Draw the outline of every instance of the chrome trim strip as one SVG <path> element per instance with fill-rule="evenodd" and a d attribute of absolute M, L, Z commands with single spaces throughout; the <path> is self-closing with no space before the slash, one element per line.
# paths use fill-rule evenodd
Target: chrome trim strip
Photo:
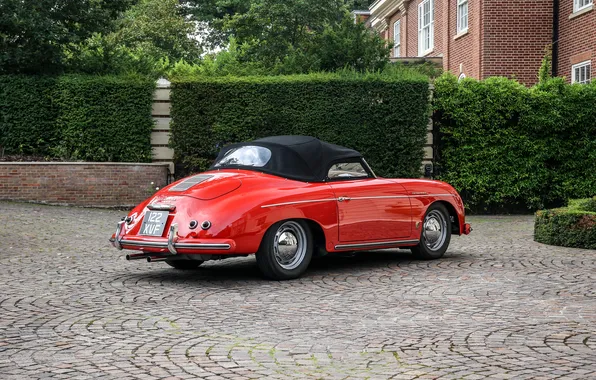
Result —
<path fill-rule="evenodd" d="M 230 244 L 198 243 L 176 243 L 173 245 L 177 248 L 189 249 L 208 250 L 228 250 L 231 248 Z M 126 240 L 120 240 L 121 245 L 132 246 L 146 247 L 157 248 L 168 248 L 168 242 L 145 242 Z"/>
<path fill-rule="evenodd" d="M 261 208 L 265 208 L 281 206 L 287 205 L 298 204 L 310 203 L 321 202 L 336 201 L 336 198 L 330 198 L 326 199 L 310 200 L 298 201 L 286 202 L 274 204 L 265 205 L 261 206 Z"/>
<path fill-rule="evenodd" d="M 379 196 L 357 197 L 339 197 L 337 200 L 340 202 L 348 200 L 358 200 L 381 199 L 391 199 L 414 198 L 421 197 L 444 196 L 453 196 L 453 194 L 414 194 L 412 195 L 406 195 L 384 196 Z"/>
<path fill-rule="evenodd" d="M 320 202 L 326 202 L 335 201 L 342 202 L 346 200 L 367 199 L 389 199 L 408 198 L 431 197 L 445 197 L 449 196 L 453 197 L 453 194 L 414 194 L 412 195 L 381 195 L 377 197 L 356 197 L 352 198 L 344 197 L 335 198 L 319 199 L 314 199 L 306 201 L 298 201 L 278 203 L 273 203 L 269 205 L 264 205 L 260 207 L 263 208 L 282 206 L 293 205 L 298 204 Z"/>
<path fill-rule="evenodd" d="M 405 195 L 400 195 L 398 196 L 380 196 L 360 197 L 355 197 L 347 198 L 347 200 L 358 200 L 377 199 L 393 199 L 404 198 L 408 198 L 411 196 Z"/>
<path fill-rule="evenodd" d="M 407 195 L 385 196 L 381 196 L 361 197 L 357 197 L 347 198 L 347 199 L 352 200 L 356 200 L 377 199 L 389 199 L 410 198 L 424 197 L 443 196 L 455 196 L 452 194 L 413 194 L 411 195 Z"/>
<path fill-rule="evenodd" d="M 139 241 L 121 240 L 120 244 L 124 245 L 131 246 L 150 247 L 157 248 L 167 248 L 167 242 L 143 242 Z"/>
<path fill-rule="evenodd" d="M 390 241 L 380 242 L 365 243 L 351 244 L 340 244 L 335 246 L 335 249 L 340 249 L 361 248 L 371 247 L 392 246 L 397 246 L 405 244 L 415 244 L 419 243 L 419 240 L 415 239 L 413 240 Z"/>
<path fill-rule="evenodd" d="M 447 193 L 445 194 L 426 194 L 422 195 L 414 194 L 410 196 L 412 197 L 422 197 L 439 196 L 454 196 L 454 194 Z"/>
<path fill-rule="evenodd" d="M 220 250 L 228 250 L 231 248 L 230 244 L 215 244 L 204 243 L 200 244 L 188 243 L 179 243 L 174 245 L 179 248 L 191 248 L 202 249 L 209 250 L 207 249 Z"/>
<path fill-rule="evenodd" d="M 420 195 L 414 194 L 412 195 L 383 196 L 361 197 L 352 197 L 354 198 L 343 197 L 323 199 L 313 200 L 295 201 L 264 205 L 260 208 L 265 208 L 281 206 L 297 204 L 312 203 L 318 202 L 337 201 L 341 202 L 347 200 L 355 200 L 378 199 L 388 199 L 411 198 L 421 197 L 444 196 L 455 196 L 452 194 L 428 194 Z"/>

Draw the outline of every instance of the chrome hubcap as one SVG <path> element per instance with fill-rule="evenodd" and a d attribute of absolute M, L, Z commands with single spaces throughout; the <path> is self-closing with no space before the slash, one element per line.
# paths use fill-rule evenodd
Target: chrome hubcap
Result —
<path fill-rule="evenodd" d="M 427 214 L 424 221 L 423 232 L 424 241 L 428 249 L 432 251 L 436 251 L 440 249 L 443 245 L 446 239 L 447 227 L 447 222 L 443 214 L 437 210 L 433 210 Z"/>
<path fill-rule="evenodd" d="M 294 269 L 301 264 L 306 254 L 306 233 L 301 225 L 293 221 L 289 221 L 281 225 L 277 231 L 274 240 L 274 255 L 277 262 L 283 269 L 290 270 Z"/>

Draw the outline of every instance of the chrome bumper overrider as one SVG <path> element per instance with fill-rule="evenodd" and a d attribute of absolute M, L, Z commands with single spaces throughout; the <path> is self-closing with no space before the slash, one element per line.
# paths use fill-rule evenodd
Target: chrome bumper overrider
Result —
<path fill-rule="evenodd" d="M 119 222 L 116 231 L 115 238 L 111 238 L 110 241 L 116 248 L 120 250 L 125 249 L 124 246 L 135 247 L 159 248 L 168 250 L 173 255 L 178 254 L 178 249 L 212 250 L 221 250 L 223 251 L 231 249 L 231 245 L 226 243 L 199 243 L 179 242 L 175 242 L 175 238 L 177 237 L 178 225 L 175 223 L 170 226 L 167 241 L 143 241 L 124 239 L 122 237 L 122 227 L 125 222 Z"/>

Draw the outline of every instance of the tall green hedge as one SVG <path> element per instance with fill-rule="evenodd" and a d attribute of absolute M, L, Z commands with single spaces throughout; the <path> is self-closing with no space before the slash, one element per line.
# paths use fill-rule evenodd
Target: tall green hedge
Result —
<path fill-rule="evenodd" d="M 545 206 L 560 205 L 570 198 L 588 197 L 596 194 L 596 84 L 586 85 L 568 85 L 560 78 L 553 79 L 544 84 L 528 89 L 514 80 L 503 78 L 491 78 L 481 81 L 466 79 L 460 82 L 451 74 L 444 74 L 435 83 L 435 119 L 441 131 L 440 178 L 452 184 L 461 192 L 468 208 L 477 211 L 513 211 L 534 210 Z"/>
<path fill-rule="evenodd" d="M 141 162 L 151 161 L 150 137 L 153 124 L 151 117 L 151 108 L 155 82 L 151 79 L 130 77 L 74 76 L 50 77 L 0 76 L 0 146 L 4 147 L 6 154 L 29 154 L 56 157 L 69 160 Z"/>
<path fill-rule="evenodd" d="M 52 100 L 54 89 L 56 85 L 56 78 L 50 77 L 28 76 L 0 76 L 0 151 L 3 147 L 6 154 L 47 155 L 51 146 L 57 142 L 57 130 L 54 124 L 59 113 Z"/>
<path fill-rule="evenodd" d="M 420 74 L 405 72 L 397 76 L 374 74 L 361 75 L 317 74 L 293 76 L 191 79 L 174 81 L 171 98 L 172 104 L 171 145 L 175 150 L 175 160 L 184 173 L 203 170 L 209 166 L 222 146 L 233 142 L 246 141 L 270 135 L 311 135 L 326 141 L 353 148 L 362 152 L 371 166 L 382 176 L 419 177 L 430 107 L 428 78 Z"/>

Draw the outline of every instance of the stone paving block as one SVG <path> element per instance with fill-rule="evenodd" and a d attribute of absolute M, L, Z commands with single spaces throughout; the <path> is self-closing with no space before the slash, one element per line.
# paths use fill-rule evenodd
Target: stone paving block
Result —
<path fill-rule="evenodd" d="M 445 258 L 434 261 L 414 261 L 406 250 L 364 252 L 351 257 L 316 258 L 303 278 L 285 282 L 265 281 L 260 275 L 253 257 L 207 262 L 196 271 L 177 271 L 162 263 L 128 262 L 106 242 L 123 212 L 0 202 L 0 379 L 288 379 L 507 379 L 596 378 L 596 251 L 544 246 L 532 241 L 533 216 L 469 217 L 475 229 L 470 236 L 454 237 Z"/>

